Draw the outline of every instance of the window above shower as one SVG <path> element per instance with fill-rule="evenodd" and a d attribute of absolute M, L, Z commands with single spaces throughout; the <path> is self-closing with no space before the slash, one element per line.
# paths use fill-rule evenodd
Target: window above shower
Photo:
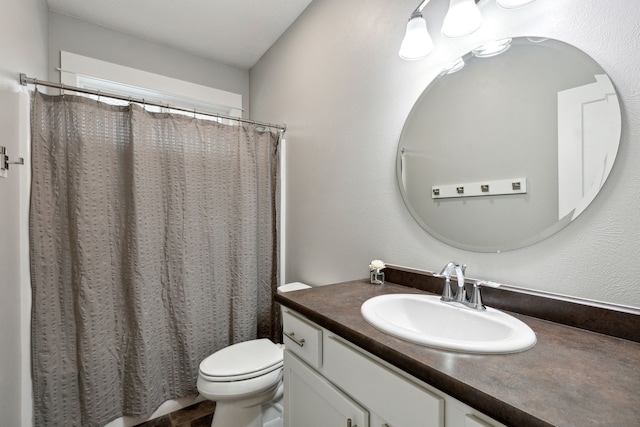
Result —
<path fill-rule="evenodd" d="M 67 52 L 61 51 L 61 65 L 60 72 L 62 84 L 73 86 L 145 100 L 154 103 L 166 104 L 203 113 L 218 114 L 234 117 L 242 117 L 242 95 L 165 76 Z M 176 110 L 162 109 L 158 107 L 146 106 L 149 111 L 169 111 L 181 114 L 194 114 Z M 110 103 L 126 105 L 128 102 L 105 98 L 99 100 Z M 212 119 L 211 116 L 195 113 L 197 118 Z M 86 95 L 97 99 L 99 96 Z"/>

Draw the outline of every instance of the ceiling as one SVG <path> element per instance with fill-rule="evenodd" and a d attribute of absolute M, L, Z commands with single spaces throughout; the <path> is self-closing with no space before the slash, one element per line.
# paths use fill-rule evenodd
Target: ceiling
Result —
<path fill-rule="evenodd" d="M 216 61 L 244 69 L 251 68 L 296 19 L 311 2 L 310 0 L 46 0 L 50 10 L 99 25 L 107 28 L 178 49 Z"/>

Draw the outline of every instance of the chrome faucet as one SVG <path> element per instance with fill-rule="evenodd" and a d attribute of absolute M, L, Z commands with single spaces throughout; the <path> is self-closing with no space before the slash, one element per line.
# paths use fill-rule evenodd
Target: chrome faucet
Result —
<path fill-rule="evenodd" d="M 466 265 L 462 265 L 455 262 L 449 262 L 442 270 L 439 274 L 433 274 L 437 277 L 445 277 L 445 283 L 441 299 L 444 302 L 460 302 L 466 300 L 466 292 L 464 286 L 464 273 L 466 269 Z M 451 277 L 454 272 L 456 274 L 458 286 L 455 295 L 455 297 L 451 285 Z"/>
<path fill-rule="evenodd" d="M 455 270 L 455 262 L 449 262 L 442 270 L 439 274 L 432 274 L 437 277 L 445 278 L 445 282 L 442 293 L 441 297 L 441 301 L 447 302 L 455 300 L 454 299 L 450 281 L 451 277 L 451 273 Z"/>
<path fill-rule="evenodd" d="M 439 274 L 432 274 L 436 277 L 441 277 L 445 278 L 445 282 L 441 298 L 441 302 L 452 303 L 455 305 L 459 305 L 476 310 L 484 310 L 487 308 L 482 304 L 481 289 L 482 286 L 499 287 L 498 283 L 487 281 L 478 281 L 474 282 L 471 298 L 467 298 L 467 293 L 465 287 L 465 279 L 464 275 L 466 270 L 467 265 L 462 265 L 455 262 L 448 262 Z M 455 296 L 451 285 L 451 277 L 454 272 L 457 278 L 457 287 Z"/>
<path fill-rule="evenodd" d="M 459 265 L 459 264 L 455 266 L 455 270 L 457 278 L 458 285 L 455 297 L 455 302 L 460 302 L 458 303 L 466 304 L 467 300 L 465 285 L 465 281 L 464 274 L 466 270 L 467 265 Z"/>

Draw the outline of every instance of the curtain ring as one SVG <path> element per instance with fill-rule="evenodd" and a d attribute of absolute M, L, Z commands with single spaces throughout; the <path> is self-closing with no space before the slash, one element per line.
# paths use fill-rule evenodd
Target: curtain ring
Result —
<path fill-rule="evenodd" d="M 196 108 L 194 108 L 193 111 L 193 117 L 195 120 L 196 116 Z"/>
<path fill-rule="evenodd" d="M 101 92 L 102 91 L 98 90 L 97 96 L 97 100 L 98 104 L 100 102 Z"/>
<path fill-rule="evenodd" d="M 65 93 L 65 91 L 64 84 L 61 83 L 61 94 L 64 99 Z"/>

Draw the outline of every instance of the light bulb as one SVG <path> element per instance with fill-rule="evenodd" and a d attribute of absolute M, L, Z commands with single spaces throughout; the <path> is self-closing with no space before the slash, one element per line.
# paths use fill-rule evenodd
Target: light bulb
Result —
<path fill-rule="evenodd" d="M 496 0 L 496 3 L 501 7 L 507 9 L 513 9 L 521 7 L 527 5 L 531 3 L 536 0 Z"/>
<path fill-rule="evenodd" d="M 482 25 L 482 17 L 479 9 L 474 0 L 450 0 L 450 4 L 449 9 L 445 17 L 442 28 L 442 35 L 451 38 L 462 37 L 470 34 L 476 31 Z"/>
<path fill-rule="evenodd" d="M 416 60 L 424 57 L 433 49 L 433 43 L 427 29 L 426 22 L 422 15 L 419 13 L 415 13 L 411 17 L 407 24 L 406 32 L 400 48 L 399 55 L 403 60 Z"/>

